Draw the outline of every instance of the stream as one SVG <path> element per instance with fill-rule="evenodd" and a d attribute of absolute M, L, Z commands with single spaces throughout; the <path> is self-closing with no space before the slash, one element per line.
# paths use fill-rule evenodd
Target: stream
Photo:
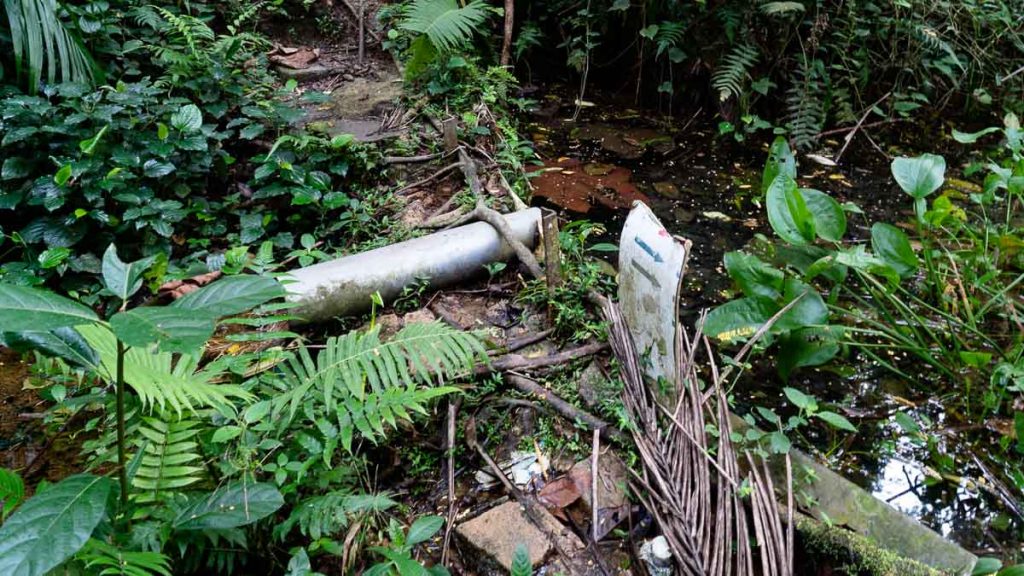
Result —
<path fill-rule="evenodd" d="M 718 136 L 718 127 L 695 117 L 659 118 L 630 108 L 630 104 L 609 100 L 584 109 L 573 123 L 573 96 L 541 95 L 527 130 L 545 164 L 533 179 L 535 202 L 559 210 L 568 221 L 584 218 L 605 224 L 608 234 L 598 242 L 616 242 L 631 201 L 647 201 L 669 231 L 694 242 L 681 295 L 680 317 L 691 328 L 702 310 L 720 304 L 731 296 L 731 283 L 722 265 L 723 253 L 745 247 L 759 236 L 773 237 L 763 208 L 756 203 L 771 135 L 769 131 L 738 143 L 732 135 Z M 999 432 L 968 424 L 965 419 L 946 410 L 940 396 L 903 381 L 851 353 L 824 367 L 797 371 L 789 385 L 812 394 L 856 423 L 860 431 L 855 435 L 813 428 L 806 438 L 832 468 L 881 499 L 976 554 L 1006 556 L 1018 552 L 1024 526 L 991 491 L 979 489 L 972 479 L 985 478 L 983 459 L 990 469 L 998 466 L 996 455 Z M 847 235 L 855 240 L 868 240 L 872 221 L 909 220 L 912 207 L 890 176 L 889 158 L 855 138 L 839 166 L 831 167 L 799 154 L 800 184 L 827 192 L 841 203 L 854 202 L 865 214 L 851 215 Z M 782 392 L 783 384 L 762 356 L 733 389 L 740 414 L 757 405 L 775 408 L 785 418 L 794 412 Z M 954 459 L 957 477 L 942 476 L 933 469 L 933 455 L 927 445 L 905 434 L 894 418 L 901 411 L 918 422 L 931 422 L 936 448 Z M 933 135 L 923 135 L 919 132 L 894 135 L 899 143 L 941 141 Z M 841 136 L 824 142 L 820 155 L 832 158 L 842 145 Z M 929 151 L 894 145 L 888 151 L 909 154 Z"/>

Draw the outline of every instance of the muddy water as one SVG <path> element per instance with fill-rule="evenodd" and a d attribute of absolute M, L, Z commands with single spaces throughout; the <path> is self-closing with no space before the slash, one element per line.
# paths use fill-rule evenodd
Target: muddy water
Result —
<path fill-rule="evenodd" d="M 576 123 L 567 121 L 573 110 L 553 97 L 544 98 L 529 130 L 545 163 L 543 175 L 535 179 L 535 201 L 561 210 L 568 219 L 588 218 L 606 224 L 610 236 L 597 241 L 615 241 L 630 203 L 635 197 L 648 202 L 671 232 L 691 239 L 693 248 L 682 296 L 681 318 L 691 326 L 701 310 L 720 303 L 730 296 L 730 283 L 721 264 L 725 252 L 746 246 L 759 235 L 772 236 L 763 208 L 756 200 L 771 134 L 737 143 L 730 136 L 719 138 L 716 126 L 701 120 L 651 118 L 622 105 L 587 108 Z M 993 494 L 954 478 L 942 478 L 932 469 L 929 448 L 904 434 L 893 418 L 898 411 L 933 423 L 940 432 L 934 436 L 941 451 L 954 457 L 956 474 L 969 480 L 986 476 L 972 455 L 997 452 L 998 435 L 982 429 L 964 431 L 971 426 L 945 409 L 941 399 L 903 383 L 856 357 L 848 357 L 831 367 L 797 373 L 790 384 L 833 404 L 860 427 L 857 435 L 838 435 L 825 431 L 809 432 L 811 441 L 831 466 L 881 499 L 976 553 L 1012 557 L 1020 555 L 1022 525 Z M 800 157 L 800 185 L 826 191 L 840 202 L 855 202 L 866 214 L 850 217 L 848 235 L 857 241 L 867 239 L 871 222 L 906 220 L 912 208 L 890 178 L 889 160 L 870 147 L 855 144 L 846 151 L 841 167 L 831 167 Z M 775 406 L 784 417 L 788 415 L 780 382 L 769 367 L 757 368 L 735 390 L 739 412 L 756 405 Z M 832 157 L 842 142 L 825 142 L 823 155 Z M 899 142 L 933 142 L 918 135 L 893 137 Z"/>

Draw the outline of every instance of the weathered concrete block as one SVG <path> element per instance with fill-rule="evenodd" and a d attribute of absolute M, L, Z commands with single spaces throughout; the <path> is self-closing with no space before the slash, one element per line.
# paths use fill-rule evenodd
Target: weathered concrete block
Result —
<path fill-rule="evenodd" d="M 545 533 L 531 522 L 518 503 L 513 501 L 501 505 L 457 526 L 455 533 L 478 553 L 481 564 L 503 568 L 507 573 L 511 568 L 513 553 L 519 544 L 525 544 L 532 567 L 537 567 L 546 561 L 556 550 L 555 546 Z M 563 550 L 571 554 L 585 547 L 577 536 L 561 524 L 545 510 L 541 518 L 548 532 L 558 535 L 558 541 Z"/>

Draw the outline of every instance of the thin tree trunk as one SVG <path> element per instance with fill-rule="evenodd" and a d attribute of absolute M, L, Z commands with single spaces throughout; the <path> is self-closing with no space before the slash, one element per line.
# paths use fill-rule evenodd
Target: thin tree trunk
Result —
<path fill-rule="evenodd" d="M 508 66 L 511 61 L 511 52 L 514 29 L 514 12 L 515 0 L 505 0 L 504 7 L 504 33 L 503 44 L 500 62 L 500 66 Z"/>

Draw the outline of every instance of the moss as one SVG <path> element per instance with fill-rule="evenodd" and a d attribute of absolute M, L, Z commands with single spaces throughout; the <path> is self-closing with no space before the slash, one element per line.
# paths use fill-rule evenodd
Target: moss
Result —
<path fill-rule="evenodd" d="M 846 529 L 821 523 L 816 521 L 804 519 L 797 524 L 797 530 L 800 542 L 797 548 L 804 557 L 802 562 L 798 561 L 797 565 L 804 567 L 802 573 L 825 573 L 864 576 L 939 576 L 946 574 L 914 560 L 906 559 L 891 551 L 880 548 L 870 539 Z"/>

